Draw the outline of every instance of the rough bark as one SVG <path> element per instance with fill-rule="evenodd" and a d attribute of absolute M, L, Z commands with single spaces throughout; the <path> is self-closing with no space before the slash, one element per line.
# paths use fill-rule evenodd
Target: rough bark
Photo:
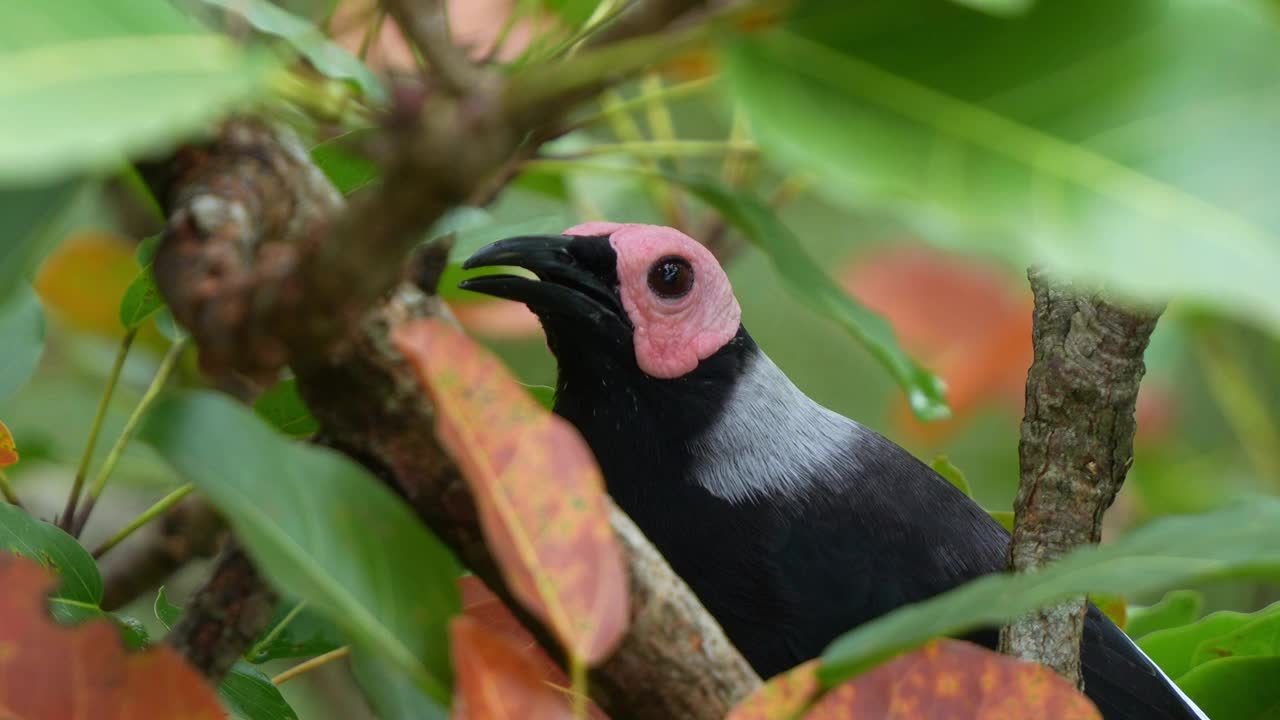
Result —
<path fill-rule="evenodd" d="M 181 654 L 214 685 L 218 684 L 268 623 L 277 598 L 259 576 L 254 566 L 240 547 L 231 541 L 224 550 L 206 584 L 196 591 L 187 605 L 182 616 L 166 637 L 166 642 Z"/>
<path fill-rule="evenodd" d="M 1143 355 L 1161 310 L 1127 308 L 1033 270 L 1028 273 L 1035 298 L 1033 335 L 1034 360 L 1028 374 L 1020 447 L 1020 485 L 1015 504 L 1015 523 L 1009 558 L 1012 570 L 1031 573 L 1081 545 L 1099 542 L 1103 513 L 1112 503 L 1133 461 L 1136 398 L 1145 369 Z M 1001 650 L 1006 653 L 1045 664 L 1080 686 L 1080 644 L 1087 601 L 1080 596 L 1018 619 L 1001 631 Z"/>

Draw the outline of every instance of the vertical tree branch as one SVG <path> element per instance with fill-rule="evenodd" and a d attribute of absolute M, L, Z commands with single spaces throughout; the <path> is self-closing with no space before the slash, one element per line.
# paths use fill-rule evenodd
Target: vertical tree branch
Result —
<path fill-rule="evenodd" d="M 1056 280 L 1034 267 L 1028 274 L 1035 298 L 1033 337 L 1035 357 L 1027 378 L 1025 414 L 1021 429 L 1020 456 L 1020 485 L 1015 504 L 1016 519 L 1009 556 L 1010 567 L 1018 572 L 1034 571 L 1079 546 L 1100 541 L 1102 513 L 1111 505 L 1133 460 L 1136 397 L 1145 368 L 1142 357 L 1161 310 L 1125 308 Z M 1080 682 L 1080 646 L 1086 603 L 1083 597 L 1059 603 L 1014 621 L 1000 632 L 1002 652 L 1046 664 L 1079 686 Z"/>

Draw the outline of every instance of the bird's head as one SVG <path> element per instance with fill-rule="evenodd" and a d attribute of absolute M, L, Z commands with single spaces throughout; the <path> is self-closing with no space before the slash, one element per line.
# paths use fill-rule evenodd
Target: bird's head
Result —
<path fill-rule="evenodd" d="M 714 256 L 702 245 L 676 229 L 653 225 L 594 222 L 571 227 L 561 235 L 516 237 L 498 241 L 481 249 L 465 262 L 464 268 L 515 266 L 530 270 L 539 280 L 506 274 L 474 277 L 462 283 L 462 288 L 525 303 L 541 319 L 550 346 L 563 368 L 570 355 L 589 349 L 611 353 L 613 362 L 629 363 L 653 379 L 673 379 L 687 375 L 729 343 L 739 333 L 741 311 L 727 277 Z"/>

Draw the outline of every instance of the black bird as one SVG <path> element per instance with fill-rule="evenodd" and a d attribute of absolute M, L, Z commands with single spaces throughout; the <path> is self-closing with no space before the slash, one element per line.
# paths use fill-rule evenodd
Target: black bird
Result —
<path fill-rule="evenodd" d="M 462 282 L 463 288 L 525 303 L 539 317 L 559 367 L 554 411 L 578 427 L 600 462 L 609 491 L 688 584 L 761 676 L 769 677 L 816 656 L 839 634 L 905 604 L 921 601 L 981 575 L 1004 570 L 1009 535 L 983 509 L 899 445 L 811 400 L 765 355 L 740 323 L 740 309 L 722 267 L 702 245 L 675 229 L 647 225 L 588 222 L 557 236 L 517 237 L 493 243 L 473 255 L 463 267 L 516 266 L 531 270 L 540 280 L 510 275 L 479 276 Z M 1086 619 L 1082 656 L 1085 691 L 1108 720 L 1207 717 L 1114 625 L 1092 605 Z M 993 629 L 973 634 L 970 639 L 994 648 L 998 633 Z"/>

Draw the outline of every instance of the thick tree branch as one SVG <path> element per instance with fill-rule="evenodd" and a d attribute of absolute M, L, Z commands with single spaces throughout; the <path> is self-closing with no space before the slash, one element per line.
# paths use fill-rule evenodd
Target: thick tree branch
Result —
<path fill-rule="evenodd" d="M 1112 503 L 1132 462 L 1136 399 L 1145 368 L 1142 357 L 1161 311 L 1127 309 L 1059 281 L 1034 268 L 1028 274 L 1035 298 L 1033 338 L 1035 358 L 1028 374 L 1025 411 L 1020 442 L 1020 487 L 1015 503 L 1016 518 L 1009 559 L 1011 569 L 1021 572 L 1034 571 L 1079 546 L 1100 541 L 1102 515 Z M 1080 682 L 1080 646 L 1086 601 L 1077 597 L 1016 620 L 1001 631 L 1001 651 L 1046 664 L 1079 686 Z"/>
<path fill-rule="evenodd" d="M 462 94 L 482 82 L 485 76 L 483 72 L 469 61 L 463 52 L 453 45 L 444 0 L 383 0 L 383 4 L 407 37 L 419 49 L 436 76 L 446 85 L 453 94 Z"/>
<path fill-rule="evenodd" d="M 268 588 L 243 550 L 234 542 L 230 542 L 221 555 L 209 580 L 193 595 L 182 616 L 166 637 L 166 642 L 181 654 L 215 686 L 222 678 L 269 622 L 276 599 L 275 593 Z"/>

